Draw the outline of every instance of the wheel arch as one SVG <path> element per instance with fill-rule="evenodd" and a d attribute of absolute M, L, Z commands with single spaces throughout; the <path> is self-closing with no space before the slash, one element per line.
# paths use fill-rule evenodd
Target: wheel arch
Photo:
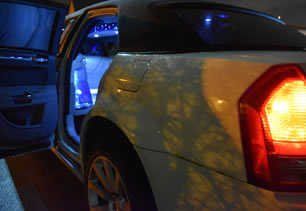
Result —
<path fill-rule="evenodd" d="M 106 140 L 108 135 L 104 129 L 104 131 L 100 128 L 107 128 L 109 132 L 110 131 L 113 132 L 114 136 L 118 138 L 119 137 L 124 139 L 127 143 L 128 146 L 129 144 L 132 148 L 133 147 L 132 143 L 129 141 L 128 136 L 124 133 L 122 129 L 116 125 L 113 121 L 105 117 L 99 116 L 89 116 L 91 117 L 87 117 L 84 121 L 84 125 L 81 132 L 80 139 L 80 147 L 81 163 L 83 174 L 84 176 L 84 160 L 89 149 L 94 146 L 98 144 L 98 141 L 93 137 L 99 137 L 100 143 L 103 143 L 102 139 Z"/>
<path fill-rule="evenodd" d="M 105 117 L 97 116 L 93 116 L 85 118 L 84 124 L 85 123 L 82 129 L 80 146 L 81 166 L 83 175 L 85 175 L 86 166 L 85 165 L 86 160 L 89 153 L 93 147 L 100 146 L 105 144 L 110 146 L 111 142 L 106 140 L 116 141 L 123 145 L 120 150 L 124 150 L 125 153 L 129 153 L 134 156 L 145 175 L 147 180 L 150 185 L 151 190 L 152 190 L 147 173 L 146 172 L 141 159 L 134 147 L 132 142 L 122 128 L 115 123 L 111 120 Z M 103 127 L 106 130 L 102 130 Z M 98 136 L 98 141 L 97 139 Z"/>
<path fill-rule="evenodd" d="M 85 178 L 87 169 L 86 165 L 87 161 L 90 156 L 90 152 L 94 152 L 96 147 L 106 147 L 103 149 L 109 150 L 108 152 L 119 150 L 121 154 L 127 153 L 130 159 L 129 162 L 134 163 L 134 171 L 138 171 L 143 179 L 142 187 L 146 187 L 147 192 L 146 196 L 150 196 L 147 198 L 152 198 L 152 210 L 157 210 L 156 202 L 150 181 L 140 156 L 139 155 L 133 145 L 133 144 L 125 133 L 123 129 L 111 120 L 107 118 L 99 116 L 92 117 L 87 117 L 84 122 L 85 123 L 82 129 L 81 136 L 80 151 L 82 171 Z M 121 147 L 114 148 L 119 145 Z M 103 127 L 106 130 L 102 130 Z"/>

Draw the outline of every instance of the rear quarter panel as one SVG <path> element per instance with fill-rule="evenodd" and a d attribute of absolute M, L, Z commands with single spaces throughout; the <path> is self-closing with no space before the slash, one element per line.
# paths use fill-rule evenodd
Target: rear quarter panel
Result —
<path fill-rule="evenodd" d="M 242 95 L 259 76 L 274 64 L 298 62 L 305 69 L 305 54 L 268 52 L 260 52 L 228 52 L 164 55 L 148 55 L 118 54 L 100 84 L 98 99 L 89 116 L 101 116 L 109 119 L 120 127 L 135 147 L 144 166 L 150 182 L 160 210 L 244 209 L 249 208 L 256 211 L 258 208 L 289 209 L 305 208 L 303 201 L 305 194 L 276 193 L 262 189 L 246 183 L 247 179 L 242 148 L 240 133 L 238 101 Z M 132 79 L 135 66 L 131 65 L 135 60 L 148 61 L 148 67 L 137 91 L 126 91 L 118 88 L 122 71 L 126 71 L 125 77 L 130 74 Z"/>
<path fill-rule="evenodd" d="M 146 148 L 172 154 L 194 162 L 213 170 L 246 181 L 246 176 L 241 142 L 238 109 L 238 99 L 256 78 L 271 66 L 271 60 L 257 59 L 251 58 L 243 54 L 223 53 L 200 53 L 202 54 L 152 55 L 147 56 L 126 54 L 117 55 L 108 74 L 101 84 L 101 91 L 91 115 L 99 115 L 107 117 L 121 127 L 133 144 Z M 132 74 L 134 66 L 130 65 L 134 60 L 149 61 L 149 66 L 142 80 L 138 91 L 132 92 L 118 89 L 121 72 L 125 71 Z"/>

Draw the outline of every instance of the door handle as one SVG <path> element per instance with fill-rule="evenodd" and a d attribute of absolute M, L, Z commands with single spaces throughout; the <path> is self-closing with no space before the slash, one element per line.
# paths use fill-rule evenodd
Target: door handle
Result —
<path fill-rule="evenodd" d="M 39 57 L 34 57 L 33 56 L 32 61 L 39 64 L 48 63 L 48 59 L 47 58 Z"/>
<path fill-rule="evenodd" d="M 18 95 L 13 97 L 14 99 L 15 104 L 28 104 L 32 103 L 32 94 L 28 92 L 26 92 L 22 95 Z"/>

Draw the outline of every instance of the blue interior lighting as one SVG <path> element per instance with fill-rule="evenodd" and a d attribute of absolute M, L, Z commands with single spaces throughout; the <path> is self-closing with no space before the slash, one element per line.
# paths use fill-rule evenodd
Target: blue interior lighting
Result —
<path fill-rule="evenodd" d="M 206 19 L 205 17 L 205 22 L 208 23 L 209 23 L 213 20 L 209 17 L 207 17 Z"/>
<path fill-rule="evenodd" d="M 219 17 L 222 18 L 227 18 L 227 15 L 223 14 L 220 14 Z"/>
<path fill-rule="evenodd" d="M 74 73 L 74 77 L 75 97 L 75 108 L 78 109 L 82 109 L 91 107 L 93 105 L 92 101 L 92 97 L 91 95 L 89 86 L 87 82 L 86 71 L 84 67 L 80 67 L 80 68 L 75 69 Z"/>
<path fill-rule="evenodd" d="M 97 24 L 90 32 L 88 36 L 88 37 L 93 38 L 97 38 L 107 36 L 111 36 L 118 35 L 118 28 L 117 23 L 105 23 L 101 24 Z M 104 34 L 103 32 L 108 32 Z"/>

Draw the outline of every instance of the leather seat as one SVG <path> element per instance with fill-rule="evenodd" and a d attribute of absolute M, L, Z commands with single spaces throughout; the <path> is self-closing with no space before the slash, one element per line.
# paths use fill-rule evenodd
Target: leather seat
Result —
<path fill-rule="evenodd" d="M 104 74 L 109 67 L 112 62 L 112 60 L 110 57 L 100 56 L 84 55 L 86 63 L 85 65 L 87 74 L 88 82 L 90 89 L 98 89 L 99 84 Z"/>

